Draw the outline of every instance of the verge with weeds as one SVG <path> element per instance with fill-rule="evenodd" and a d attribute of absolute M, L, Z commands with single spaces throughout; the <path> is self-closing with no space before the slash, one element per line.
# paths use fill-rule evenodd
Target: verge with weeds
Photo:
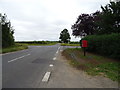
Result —
<path fill-rule="evenodd" d="M 78 48 L 69 48 L 65 50 L 62 52 L 62 56 L 63 54 L 67 59 L 68 61 L 69 59 L 70 65 L 71 65 L 76 68 L 82 70 L 86 72 L 90 75 L 94 75 L 92 76 L 98 75 L 102 75 L 102 76 L 110 78 L 111 80 L 120 82 L 119 76 L 120 78 L 120 72 L 119 74 L 120 70 L 119 71 L 120 62 L 118 60 L 114 60 L 106 57 L 100 56 L 92 53 L 88 53 L 88 51 L 86 56 L 83 55 L 83 53 L 82 49 Z"/>
<path fill-rule="evenodd" d="M 6 48 L 2 48 L 1 52 L 4 53 L 16 51 L 26 49 L 29 47 L 27 45 L 17 44 L 13 45 L 15 46 L 11 46 Z"/>

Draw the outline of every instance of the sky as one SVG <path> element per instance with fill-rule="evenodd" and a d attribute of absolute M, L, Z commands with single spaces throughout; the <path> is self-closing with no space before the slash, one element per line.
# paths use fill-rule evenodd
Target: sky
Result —
<path fill-rule="evenodd" d="M 58 41 L 59 39 L 60 33 L 63 29 L 67 28 L 69 32 L 71 37 L 71 41 L 78 41 L 81 39 L 79 38 L 75 38 L 75 36 L 72 36 L 71 24 L 72 25 L 73 25 L 77 19 L 78 16 L 83 13 L 87 13 L 88 14 L 93 13 L 98 10 L 101 10 L 101 5 L 104 6 L 109 3 L 110 0 L 0 0 L 0 13 L 5 13 L 7 14 L 7 18 L 10 20 L 13 27 L 15 29 L 14 34 L 15 41 L 42 41 L 40 40 L 49 41 Z"/>

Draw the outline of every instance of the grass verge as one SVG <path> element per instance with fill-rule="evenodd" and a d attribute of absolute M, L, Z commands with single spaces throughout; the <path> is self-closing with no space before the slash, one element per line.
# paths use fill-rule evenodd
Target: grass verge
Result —
<path fill-rule="evenodd" d="M 62 56 L 63 54 L 67 59 L 68 60 L 69 60 L 70 65 L 71 65 L 76 68 L 82 70 L 86 72 L 90 75 L 94 75 L 93 76 L 97 75 L 101 75 L 105 77 L 107 77 L 114 81 L 118 81 L 120 84 L 120 78 L 119 80 L 120 75 L 119 71 L 120 72 L 119 68 L 120 64 L 120 61 L 116 60 L 115 60 L 101 56 L 91 53 L 87 53 L 89 52 L 85 53 L 88 55 L 84 56 L 83 53 L 82 49 L 78 48 L 70 48 L 65 50 L 62 52 Z"/>
<path fill-rule="evenodd" d="M 65 43 L 61 43 L 61 46 L 80 46 L 80 44 L 71 44 Z"/>
<path fill-rule="evenodd" d="M 6 53 L 16 51 L 26 49 L 29 47 L 27 45 L 15 44 L 15 45 L 10 47 L 4 48 L 2 48 L 2 53 Z"/>

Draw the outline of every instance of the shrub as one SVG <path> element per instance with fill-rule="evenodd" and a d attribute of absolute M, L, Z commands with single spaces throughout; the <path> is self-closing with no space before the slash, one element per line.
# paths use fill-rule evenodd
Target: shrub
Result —
<path fill-rule="evenodd" d="M 88 47 L 85 49 L 88 51 L 97 53 L 103 55 L 113 58 L 120 59 L 120 33 L 112 33 L 114 34 L 104 35 L 91 35 L 87 36 L 81 40 L 87 40 L 88 42 Z"/>

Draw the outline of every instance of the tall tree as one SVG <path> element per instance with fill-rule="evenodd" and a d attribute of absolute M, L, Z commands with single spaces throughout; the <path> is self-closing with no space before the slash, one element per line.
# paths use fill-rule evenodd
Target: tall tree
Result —
<path fill-rule="evenodd" d="M 71 28 L 73 32 L 73 34 L 72 32 L 73 36 L 84 36 L 86 33 L 86 35 L 99 34 L 107 34 L 116 33 L 120 33 L 120 1 L 118 2 L 110 2 L 110 4 L 107 4 L 105 7 L 101 6 L 102 12 L 97 11 L 97 12 L 90 14 L 83 14 L 79 15 L 78 19 L 77 20 L 74 25 L 73 24 Z"/>
<path fill-rule="evenodd" d="M 98 10 L 96 13 L 92 14 L 82 14 L 78 16 L 77 20 L 74 25 L 73 24 L 71 28 L 73 32 L 73 34 L 72 32 L 73 36 L 80 36 L 91 35 L 95 33 L 95 29 L 96 27 L 94 22 L 95 22 L 96 19 L 97 21 L 97 15 L 99 12 Z"/>
<path fill-rule="evenodd" d="M 65 30 L 61 31 L 60 36 L 59 38 L 61 42 L 66 43 L 68 43 L 69 42 L 71 38 L 69 33 L 67 29 L 63 29 Z"/>
<path fill-rule="evenodd" d="M 101 14 L 100 15 L 100 19 L 97 23 L 99 27 L 97 31 L 98 31 L 98 34 L 107 34 L 116 33 L 120 33 L 120 1 L 118 2 L 110 2 L 110 4 L 107 4 L 105 7 L 101 6 L 102 10 Z"/>
<path fill-rule="evenodd" d="M 3 47 L 8 47 L 14 45 L 14 36 L 13 38 L 14 31 L 11 25 L 11 22 L 7 20 L 7 16 L 5 13 L 4 15 L 0 14 L 0 24 L 2 27 L 2 47 L 5 48 Z"/>

